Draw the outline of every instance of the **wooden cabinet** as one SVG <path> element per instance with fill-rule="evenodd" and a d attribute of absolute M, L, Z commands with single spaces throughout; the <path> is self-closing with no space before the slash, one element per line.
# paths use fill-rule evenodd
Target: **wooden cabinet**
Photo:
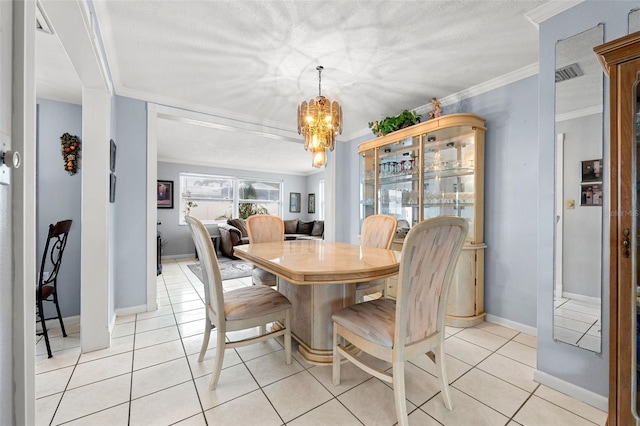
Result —
<path fill-rule="evenodd" d="M 610 130 L 611 134 L 610 169 L 610 285 L 609 390 L 609 426 L 638 424 L 638 357 L 637 344 L 638 324 L 637 319 L 638 269 L 640 252 L 637 248 L 640 229 L 638 221 L 638 198 L 640 186 L 640 167 L 638 153 L 640 146 L 640 89 L 640 31 L 610 42 L 594 48 L 610 80 Z"/>
<path fill-rule="evenodd" d="M 475 114 L 452 114 L 437 118 L 370 140 L 359 145 L 361 186 L 360 209 L 360 220 L 372 214 L 389 214 L 399 219 L 399 230 L 392 248 L 401 250 L 403 238 L 412 225 L 429 218 L 445 215 L 451 215 L 466 218 L 469 224 L 469 234 L 459 261 L 450 293 L 447 324 L 466 328 L 484 320 L 484 198 L 484 140 L 485 120 Z M 398 280 L 390 277 L 387 281 L 387 295 L 393 297 Z"/>

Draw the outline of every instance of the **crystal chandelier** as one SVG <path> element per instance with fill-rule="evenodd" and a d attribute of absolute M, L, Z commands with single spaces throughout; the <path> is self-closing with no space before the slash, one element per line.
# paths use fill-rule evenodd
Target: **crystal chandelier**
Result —
<path fill-rule="evenodd" d="M 328 150 L 333 151 L 335 146 L 335 139 L 337 135 L 342 133 L 342 112 L 340 104 L 336 101 L 331 101 L 321 95 L 321 78 L 322 66 L 316 66 L 319 76 L 319 95 L 315 98 L 308 101 L 303 101 L 298 108 L 298 133 L 304 135 L 304 149 L 312 152 L 312 166 L 316 168 L 326 167 Z"/>

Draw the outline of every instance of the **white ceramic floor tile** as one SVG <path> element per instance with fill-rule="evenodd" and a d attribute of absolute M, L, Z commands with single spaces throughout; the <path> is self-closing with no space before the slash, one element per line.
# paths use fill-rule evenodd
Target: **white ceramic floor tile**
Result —
<path fill-rule="evenodd" d="M 176 323 L 175 318 L 171 315 L 164 315 L 156 317 L 145 319 L 140 319 L 136 321 L 136 333 L 140 333 L 166 327 L 175 325 Z"/>
<path fill-rule="evenodd" d="M 285 349 L 280 350 L 245 362 L 247 367 L 258 383 L 262 387 L 295 374 L 305 369 L 293 358 L 290 365 L 286 365 Z"/>
<path fill-rule="evenodd" d="M 307 412 L 321 404 L 328 401 L 333 397 L 308 371 L 303 371 L 294 375 L 265 387 L 263 390 L 283 420 L 287 422 Z"/>
<path fill-rule="evenodd" d="M 467 341 L 457 338 L 457 336 L 453 336 L 446 339 L 444 344 L 446 353 L 470 365 L 476 365 L 491 354 L 491 351 L 487 350 Z"/>
<path fill-rule="evenodd" d="M 208 349 L 202 362 L 198 362 L 199 352 L 189 355 L 188 360 L 194 378 L 198 378 L 212 373 L 215 357 L 215 349 Z M 225 351 L 222 369 L 225 369 L 242 363 L 241 359 L 234 349 L 228 349 Z"/>
<path fill-rule="evenodd" d="M 80 347 L 76 347 L 60 351 L 56 351 L 52 358 L 48 358 L 47 354 L 40 355 L 36 357 L 35 372 L 38 374 L 53 370 L 75 365 L 78 361 L 80 357 Z"/>
<path fill-rule="evenodd" d="M 136 334 L 135 341 L 135 349 L 137 350 L 146 347 L 179 339 L 180 337 L 178 330 L 176 326 L 172 326 L 159 329 Z"/>
<path fill-rule="evenodd" d="M 187 322 L 178 324 L 177 326 L 181 337 L 186 337 L 203 333 L 205 324 L 203 320 L 197 320 L 195 321 Z"/>
<path fill-rule="evenodd" d="M 607 418 L 607 413 L 555 390 L 543 385 L 541 385 L 534 394 L 535 395 L 545 400 L 568 410 L 592 421 L 599 425 L 605 425 Z"/>
<path fill-rule="evenodd" d="M 447 379 L 449 383 L 453 382 L 473 367 L 456 358 L 445 354 L 445 366 L 447 374 Z M 426 371 L 435 377 L 439 377 L 436 366 L 426 355 L 422 355 L 416 358 L 413 358 L 410 362 L 415 365 Z"/>
<path fill-rule="evenodd" d="M 135 331 L 135 320 L 130 322 L 122 323 L 114 325 L 112 333 L 112 338 L 116 338 L 129 335 L 133 335 Z"/>
<path fill-rule="evenodd" d="M 183 357 L 178 359 L 139 370 L 133 372 L 131 398 L 134 399 L 189 381 L 190 383 L 192 378 L 187 360 Z"/>
<path fill-rule="evenodd" d="M 536 361 L 536 349 L 529 346 L 524 345 L 518 342 L 510 341 L 498 350 L 497 353 L 535 368 L 537 364 Z"/>
<path fill-rule="evenodd" d="M 64 391 L 74 370 L 74 366 L 62 368 L 35 375 L 35 397 L 38 398 L 58 393 Z"/>
<path fill-rule="evenodd" d="M 283 424 L 281 419 L 261 390 L 256 390 L 204 412 L 209 425 L 253 425 L 258 423 L 262 426 L 278 426 Z"/>
<path fill-rule="evenodd" d="M 190 301 L 181 303 L 173 304 L 172 305 L 174 312 L 182 312 L 190 310 L 199 309 L 203 309 L 204 305 L 202 301 L 200 300 L 193 300 L 195 301 Z"/>
<path fill-rule="evenodd" d="M 111 338 L 111 347 L 104 349 L 90 352 L 82 353 L 80 357 L 80 363 L 87 362 L 123 353 L 133 351 L 134 334 L 117 338 Z"/>
<path fill-rule="evenodd" d="M 478 369 L 473 369 L 459 379 L 452 385 L 456 388 L 478 400 L 508 417 L 511 417 L 519 409 L 529 396 L 530 393 Z"/>
<path fill-rule="evenodd" d="M 126 323 L 135 322 L 136 318 L 136 314 L 131 314 L 127 315 L 122 315 L 117 317 L 115 323 L 115 325 L 123 324 Z"/>
<path fill-rule="evenodd" d="M 559 316 L 576 320 L 588 323 L 593 323 L 598 317 L 593 315 L 561 307 L 554 310 L 554 316 Z"/>
<path fill-rule="evenodd" d="M 207 422 L 206 422 L 204 414 L 200 413 L 194 416 L 193 416 L 181 421 L 174 424 L 176 426 L 207 426 Z"/>
<path fill-rule="evenodd" d="M 332 365 L 318 365 L 308 369 L 308 372 L 314 376 L 319 382 L 335 396 L 339 395 L 373 377 L 350 362 L 341 362 L 340 377 L 340 384 L 336 386 L 333 385 L 332 370 Z"/>
<path fill-rule="evenodd" d="M 222 370 L 216 389 L 212 390 L 209 389 L 209 383 L 211 378 L 211 374 L 194 379 L 196 386 L 204 411 L 209 409 L 258 389 L 257 384 L 247 369 L 242 363 Z"/>
<path fill-rule="evenodd" d="M 127 373 L 132 372 L 132 362 L 133 352 L 126 352 L 124 353 L 80 364 L 76 368 L 74 373 L 69 383 L 69 389 L 75 388 Z"/>
<path fill-rule="evenodd" d="M 346 392 L 338 397 L 339 401 L 352 413 L 361 421 L 366 425 L 394 425 L 397 421 L 394 400 L 393 391 L 389 386 L 377 379 L 371 379 Z M 412 404 L 407 401 L 407 409 L 409 414 L 417 408 Z"/>
<path fill-rule="evenodd" d="M 524 426 L 537 426 L 541 425 L 550 426 L 593 426 L 593 423 L 583 418 L 578 416 L 571 412 L 549 402 L 534 395 L 528 400 L 518 413 L 514 416 L 514 420 Z"/>
<path fill-rule="evenodd" d="M 130 392 L 131 374 L 126 374 L 121 376 L 116 377 L 67 391 L 63 395 L 60 405 L 54 417 L 54 424 L 59 424 L 72 420 L 128 402 L 130 398 Z"/>
<path fill-rule="evenodd" d="M 405 396 L 408 401 L 417 406 L 424 404 L 428 400 L 441 391 L 439 379 L 416 366 L 410 363 L 406 363 L 405 368 Z M 385 384 L 393 389 L 393 386 L 389 383 L 385 383 Z"/>
<path fill-rule="evenodd" d="M 527 365 L 504 356 L 497 353 L 494 353 L 478 365 L 477 368 L 490 374 L 506 381 L 528 392 L 533 392 L 539 384 L 533 380 L 533 376 L 535 369 Z"/>
<path fill-rule="evenodd" d="M 40 398 L 35 400 L 35 426 L 46 426 L 50 425 L 51 421 L 61 399 L 63 394 L 62 392 L 56 394 L 50 395 L 46 397 Z"/>
<path fill-rule="evenodd" d="M 206 316 L 206 312 L 204 308 L 203 309 L 199 309 L 176 313 L 175 315 L 176 321 L 179 324 L 189 322 L 196 321 L 198 320 L 202 322 L 202 330 L 204 330 L 204 325 Z"/>
<path fill-rule="evenodd" d="M 524 333 L 520 333 L 515 337 L 513 339 L 514 341 L 536 348 L 537 348 L 537 340 L 536 336 L 534 336 Z"/>
<path fill-rule="evenodd" d="M 283 346 L 278 343 L 276 339 L 270 339 L 263 342 L 258 343 L 242 347 L 236 349 L 243 361 L 247 362 L 253 359 L 257 358 L 276 352 L 283 350 Z M 282 357 L 284 360 L 284 352 L 282 352 Z"/>
<path fill-rule="evenodd" d="M 486 321 L 484 321 L 472 327 L 481 330 L 509 339 L 513 338 L 520 333 L 515 330 L 502 325 Z"/>
<path fill-rule="evenodd" d="M 184 350 L 180 340 L 173 340 L 171 341 L 151 346 L 136 350 L 134 354 L 133 365 L 133 369 L 136 370 L 179 358 L 185 356 Z"/>
<path fill-rule="evenodd" d="M 352 414 L 341 404 L 335 399 L 319 406 L 286 424 L 293 426 L 322 426 L 329 425 L 352 426 L 360 426 L 361 424 L 356 417 Z"/>
<path fill-rule="evenodd" d="M 445 407 L 442 398 L 437 397 L 433 398 L 420 408 L 444 425 L 451 426 L 457 425 L 462 426 L 470 425 L 477 426 L 488 426 L 505 425 L 509 419 L 495 410 L 474 399 L 453 387 L 452 386 L 451 392 L 454 408 L 451 412 Z"/>
<path fill-rule="evenodd" d="M 454 337 L 467 341 L 476 345 L 492 351 L 496 350 L 506 343 L 510 339 L 476 328 L 468 328 L 458 333 Z"/>
<path fill-rule="evenodd" d="M 570 318 L 566 318 L 555 315 L 554 318 L 554 327 L 560 327 L 575 331 L 580 333 L 584 333 L 595 323 L 595 319 L 593 322 L 584 322 L 576 320 Z"/>
<path fill-rule="evenodd" d="M 52 352 L 58 352 L 63 350 L 75 348 L 80 347 L 80 339 L 79 334 L 70 334 L 66 337 L 54 337 L 50 338 L 50 345 Z M 47 354 L 46 344 L 44 338 L 36 343 L 36 356 L 43 355 Z"/>
<path fill-rule="evenodd" d="M 163 316 L 169 315 L 173 315 L 173 311 L 170 305 L 165 306 L 159 306 L 156 310 L 147 312 L 140 313 L 136 315 L 136 320 L 141 320 Z"/>
<path fill-rule="evenodd" d="M 80 426 L 121 425 L 125 425 L 128 423 L 129 415 L 129 404 L 128 402 L 98 412 L 78 419 L 65 424 L 65 425 Z"/>
<path fill-rule="evenodd" d="M 184 348 L 185 352 L 189 355 L 200 352 L 203 340 L 204 333 L 200 334 L 181 338 Z M 208 351 L 216 347 L 215 331 L 212 331 L 208 344 Z"/>
<path fill-rule="evenodd" d="M 166 389 L 131 401 L 130 426 L 144 425 L 168 425 L 191 417 L 201 412 L 198 396 L 192 381 Z"/>
<path fill-rule="evenodd" d="M 554 339 L 564 342 L 569 344 L 576 345 L 584 333 L 582 333 L 572 330 L 567 329 L 560 327 L 554 327 Z"/>

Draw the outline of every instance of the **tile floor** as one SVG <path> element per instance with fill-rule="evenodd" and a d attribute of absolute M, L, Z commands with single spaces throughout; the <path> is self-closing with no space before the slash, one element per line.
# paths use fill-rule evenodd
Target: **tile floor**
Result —
<path fill-rule="evenodd" d="M 596 352 L 601 352 L 601 309 L 599 303 L 591 303 L 568 298 L 554 298 L 554 337 L 559 340 L 575 345 L 582 348 Z"/>
<path fill-rule="evenodd" d="M 193 259 L 164 260 L 163 274 L 158 277 L 158 311 L 117 318 L 110 349 L 80 354 L 78 326 L 69 326 L 70 335 L 63 339 L 58 330 L 51 330 L 54 358 L 48 359 L 43 341 L 37 342 L 36 379 L 36 419 L 38 425 L 221 425 L 393 425 L 396 421 L 391 387 L 346 363 L 342 368 L 342 383 L 335 388 L 331 382 L 331 367 L 308 364 L 295 352 L 293 365 L 285 365 L 282 342 L 274 340 L 226 352 L 222 374 L 217 389 L 210 392 L 208 385 L 214 351 L 209 350 L 203 363 L 197 362 L 203 329 L 202 284 L 186 267 Z M 455 408 L 450 413 L 443 405 L 434 368 L 426 356 L 407 366 L 407 403 L 412 425 L 604 425 L 607 414 L 533 381 L 536 362 L 536 338 L 504 327 L 486 322 L 469 329 L 447 328 L 447 366 Z M 250 285 L 250 277 L 223 282 L 226 289 Z M 212 337 L 210 347 L 216 344 Z"/>

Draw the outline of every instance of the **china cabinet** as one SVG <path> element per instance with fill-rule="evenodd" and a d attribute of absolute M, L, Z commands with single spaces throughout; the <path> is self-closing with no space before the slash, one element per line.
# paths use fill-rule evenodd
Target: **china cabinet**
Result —
<path fill-rule="evenodd" d="M 609 426 L 638 424 L 638 365 L 637 334 L 639 329 L 637 317 L 639 252 L 638 247 L 638 198 L 640 187 L 640 168 L 638 162 L 638 149 L 640 145 L 640 31 L 632 34 L 599 46 L 594 49 L 610 80 L 610 149 L 610 263 L 609 286 L 610 295 L 609 378 Z"/>
<path fill-rule="evenodd" d="M 404 237 L 412 225 L 429 218 L 445 215 L 451 215 L 466 218 L 469 224 L 469 233 L 457 267 L 449 298 L 447 323 L 453 326 L 468 327 L 484 320 L 484 226 L 484 141 L 485 123 L 483 118 L 473 114 L 451 114 L 432 119 L 365 142 L 359 145 L 361 183 L 360 206 L 360 220 L 372 214 L 388 214 L 397 218 L 399 222 L 397 235 L 391 248 L 401 250 Z M 387 280 L 386 294 L 392 298 L 395 294 L 397 276 Z"/>

